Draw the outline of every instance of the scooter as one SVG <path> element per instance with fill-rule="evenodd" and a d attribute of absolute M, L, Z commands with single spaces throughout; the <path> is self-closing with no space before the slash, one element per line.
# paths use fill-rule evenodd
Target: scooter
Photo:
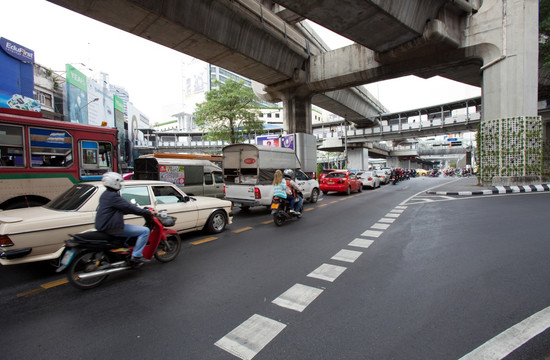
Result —
<path fill-rule="evenodd" d="M 286 222 L 290 220 L 296 219 L 300 219 L 303 215 L 303 201 L 301 207 L 299 213 L 291 213 L 289 210 L 290 201 L 286 199 L 282 199 L 278 197 L 273 197 L 271 205 L 271 213 L 273 216 L 274 223 L 278 226 L 282 226 Z"/>
<path fill-rule="evenodd" d="M 397 184 L 399 180 L 397 175 L 392 175 L 392 184 L 395 185 Z"/>
<path fill-rule="evenodd" d="M 100 231 L 92 231 L 83 233 L 71 235 L 71 239 L 65 241 L 66 249 L 57 273 L 67 268 L 67 278 L 72 285 L 80 289 L 89 289 L 99 286 L 110 274 L 133 269 L 140 267 L 144 263 L 134 264 L 130 260 L 136 237 L 130 238 L 110 235 Z M 150 260 L 154 256 L 156 260 L 162 263 L 170 262 L 176 258 L 181 248 L 181 240 L 176 230 L 164 228 L 175 225 L 175 217 L 166 216 L 164 210 L 161 215 L 154 215 L 146 219 L 146 224 L 151 230 L 147 243 L 143 250 L 143 257 Z"/>

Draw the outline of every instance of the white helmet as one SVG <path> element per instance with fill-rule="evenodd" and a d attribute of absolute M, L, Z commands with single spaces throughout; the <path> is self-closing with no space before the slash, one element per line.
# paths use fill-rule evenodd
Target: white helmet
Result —
<path fill-rule="evenodd" d="M 123 178 L 120 174 L 113 172 L 108 172 L 103 175 L 102 180 L 104 186 L 118 191 L 119 190 L 121 189 L 122 185 L 121 183 L 125 180 Z"/>

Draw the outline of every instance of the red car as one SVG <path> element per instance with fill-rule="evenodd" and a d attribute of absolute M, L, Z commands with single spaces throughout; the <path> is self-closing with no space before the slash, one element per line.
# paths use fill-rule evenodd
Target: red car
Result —
<path fill-rule="evenodd" d="M 318 175 L 317 179 L 319 183 L 320 183 L 323 178 L 331 172 L 339 170 L 337 169 L 323 169 Z"/>
<path fill-rule="evenodd" d="M 347 170 L 337 170 L 328 174 L 323 178 L 319 180 L 320 186 L 320 190 L 326 195 L 329 191 L 344 192 L 349 194 L 354 191 L 362 192 L 362 182 L 356 176 L 356 174 Z"/>

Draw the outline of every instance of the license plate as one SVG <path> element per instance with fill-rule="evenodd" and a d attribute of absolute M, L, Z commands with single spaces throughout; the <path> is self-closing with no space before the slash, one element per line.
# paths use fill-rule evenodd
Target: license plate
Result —
<path fill-rule="evenodd" d="M 75 253 L 73 250 L 66 250 L 66 251 L 61 261 L 61 265 L 68 265 L 71 261 Z"/>
<path fill-rule="evenodd" d="M 272 203 L 271 208 L 272 209 L 278 209 L 279 207 L 279 203 Z"/>
<path fill-rule="evenodd" d="M 328 184 L 332 184 L 331 185 L 335 183 L 333 182 L 328 182 Z"/>

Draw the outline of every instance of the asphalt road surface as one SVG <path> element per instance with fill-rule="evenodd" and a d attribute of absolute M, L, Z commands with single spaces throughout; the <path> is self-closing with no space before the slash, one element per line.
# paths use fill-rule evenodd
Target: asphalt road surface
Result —
<path fill-rule="evenodd" d="M 329 193 L 316 204 L 306 204 L 303 218 L 276 228 L 265 208 L 253 208 L 247 212 L 235 211 L 234 224 L 216 238 L 199 232 L 184 236 L 184 248 L 176 260 L 165 265 L 154 261 L 141 269 L 111 276 L 99 288 L 83 291 L 67 285 L 64 275 L 53 272 L 47 264 L 30 264 L 0 268 L 0 334 L 2 359 L 403 359 L 546 359 L 550 354 L 547 330 L 550 322 L 550 288 L 549 193 L 462 197 L 426 196 L 425 190 L 450 179 L 422 177 L 349 196 Z"/>

